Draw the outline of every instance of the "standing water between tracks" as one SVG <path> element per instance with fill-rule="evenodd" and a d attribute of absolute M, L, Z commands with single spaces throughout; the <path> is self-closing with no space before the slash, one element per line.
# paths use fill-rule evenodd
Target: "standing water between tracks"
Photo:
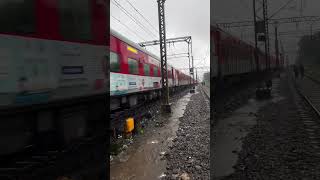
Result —
<path fill-rule="evenodd" d="M 165 176 L 166 164 L 164 156 L 172 144 L 172 140 L 175 138 L 177 129 L 179 128 L 179 118 L 183 116 L 186 107 L 190 99 L 193 94 L 188 93 L 188 94 L 179 99 L 172 104 L 172 113 L 167 115 L 161 114 L 158 115 L 159 121 L 164 123 L 162 127 L 147 127 L 145 134 L 136 139 L 134 143 L 129 148 L 122 152 L 117 156 L 112 161 L 110 165 L 110 173 L 111 180 L 141 180 L 160 179 Z"/>
<path fill-rule="evenodd" d="M 214 167 L 213 171 L 214 173 L 214 177 L 218 179 L 232 174 L 234 170 L 233 166 L 236 165 L 238 158 L 238 152 L 240 152 L 242 147 L 242 141 L 250 131 L 251 128 L 257 124 L 258 124 L 256 116 L 260 108 L 271 102 L 276 102 L 281 100 L 285 97 L 280 96 L 278 88 L 280 82 L 277 78 L 273 83 L 272 98 L 267 100 L 258 101 L 258 100 L 252 98 L 248 100 L 247 104 L 236 110 L 230 114 L 230 116 L 224 119 L 220 119 L 215 127 L 214 152 Z"/>

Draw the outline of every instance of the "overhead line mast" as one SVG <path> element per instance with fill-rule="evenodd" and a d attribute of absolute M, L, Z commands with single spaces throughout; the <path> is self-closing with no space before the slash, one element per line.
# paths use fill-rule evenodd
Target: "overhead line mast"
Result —
<path fill-rule="evenodd" d="M 189 58 L 189 74 L 190 76 L 189 81 L 191 85 L 191 75 L 193 79 L 193 84 L 194 82 L 194 70 L 193 72 L 194 67 L 194 63 L 192 49 L 192 37 L 190 36 L 183 36 L 185 37 L 170 38 L 166 39 L 166 43 L 169 44 L 173 43 L 172 44 L 180 42 L 186 42 L 188 46 L 188 51 L 187 56 L 181 56 L 176 58 L 187 57 Z M 155 45 L 159 45 L 160 43 L 160 41 L 158 40 L 154 40 L 152 41 L 142 42 L 138 44 L 142 47 L 150 46 Z M 194 88 L 190 91 L 193 92 L 194 92 Z"/>
<path fill-rule="evenodd" d="M 304 16 L 300 17 L 290 17 L 274 19 L 270 19 L 268 20 L 269 24 L 277 24 L 275 23 L 282 24 L 292 23 L 305 22 L 311 22 L 320 21 L 320 16 Z M 234 22 L 216 23 L 218 27 L 227 28 L 241 27 L 250 26 L 254 26 L 254 23 L 251 21 L 236 21 L 238 22 Z"/>
<path fill-rule="evenodd" d="M 161 107 L 163 112 L 171 112 L 171 107 L 169 103 L 169 88 L 168 81 L 167 62 L 166 42 L 166 38 L 165 19 L 165 11 L 164 6 L 165 0 L 157 0 L 158 2 L 158 6 L 159 26 L 159 35 L 160 49 L 161 69 L 161 76 L 162 90 L 161 97 L 162 101 L 162 105 Z"/>

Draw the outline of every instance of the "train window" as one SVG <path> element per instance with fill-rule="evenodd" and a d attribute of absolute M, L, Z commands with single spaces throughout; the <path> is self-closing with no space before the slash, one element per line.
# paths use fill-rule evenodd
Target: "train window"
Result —
<path fill-rule="evenodd" d="M 59 1 L 60 5 L 60 31 L 62 36 L 67 39 L 78 40 L 91 40 L 92 38 L 91 25 L 91 11 L 90 0 L 61 0 Z"/>
<path fill-rule="evenodd" d="M 16 1 L 8 0 L 2 0 L 0 3 L 0 21 L 1 25 L 0 28 L 0 32 L 7 33 L 12 33 L 25 34 L 34 33 L 36 30 L 35 19 L 35 4 L 34 0 L 20 0 Z"/>
<path fill-rule="evenodd" d="M 158 71 L 158 67 L 156 67 L 154 66 L 153 70 L 155 78 L 156 77 L 158 77 L 159 76 Z"/>
<path fill-rule="evenodd" d="M 131 74 L 139 74 L 139 65 L 138 61 L 134 59 L 128 58 L 129 72 Z"/>
<path fill-rule="evenodd" d="M 146 64 L 144 64 L 144 75 L 149 76 L 150 76 L 150 65 Z"/>
<path fill-rule="evenodd" d="M 120 62 L 119 55 L 113 52 L 110 52 L 110 72 L 120 72 Z"/>

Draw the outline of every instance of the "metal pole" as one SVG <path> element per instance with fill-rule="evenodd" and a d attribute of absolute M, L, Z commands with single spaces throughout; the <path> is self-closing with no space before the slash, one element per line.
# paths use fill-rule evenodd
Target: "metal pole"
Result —
<path fill-rule="evenodd" d="M 190 43 L 188 40 L 188 53 L 189 67 L 189 84 L 191 84 L 191 68 L 190 70 L 191 66 L 191 56 L 190 47 Z"/>
<path fill-rule="evenodd" d="M 279 67 L 279 45 L 278 42 L 279 44 L 278 39 L 278 26 L 279 25 L 275 24 L 275 43 L 276 57 L 276 65 L 278 69 Z"/>
<path fill-rule="evenodd" d="M 194 61 L 192 49 L 192 39 L 190 40 L 191 42 L 190 41 L 191 45 L 191 51 L 192 65 L 192 71 L 193 85 L 195 83 L 194 76 L 194 72 L 195 74 L 194 69 Z"/>
<path fill-rule="evenodd" d="M 196 67 L 196 81 L 198 82 L 197 69 Z"/>
<path fill-rule="evenodd" d="M 259 64 L 257 52 L 258 49 L 257 44 L 257 35 L 256 22 L 257 24 L 256 19 L 256 7 L 255 0 L 253 0 L 253 8 L 254 22 L 254 26 L 255 42 L 255 47 L 254 54 L 256 65 L 256 71 L 259 72 Z"/>
<path fill-rule="evenodd" d="M 189 67 L 192 66 L 190 70 L 189 68 L 190 80 L 190 85 L 191 83 L 194 84 L 194 65 L 192 51 L 192 39 L 191 37 L 189 42 L 188 42 L 190 49 L 191 65 L 190 62 L 189 63 L 190 64 Z M 195 91 L 194 87 L 193 85 L 190 91 L 190 93 L 194 93 Z M 189 60 L 190 61 L 190 57 Z"/>
<path fill-rule="evenodd" d="M 269 70 L 270 63 L 269 62 L 269 43 L 268 28 L 268 24 L 267 9 L 267 0 L 263 0 L 263 17 L 265 24 L 265 51 L 266 65 L 266 69 Z"/>
<path fill-rule="evenodd" d="M 169 91 L 168 80 L 167 63 L 166 44 L 166 38 L 165 19 L 165 11 L 164 6 L 165 0 L 158 0 L 158 7 L 159 23 L 160 49 L 161 67 L 162 77 L 161 75 L 162 81 L 162 92 L 161 96 L 162 102 L 162 110 L 166 112 L 171 112 L 171 110 L 169 102 Z"/>

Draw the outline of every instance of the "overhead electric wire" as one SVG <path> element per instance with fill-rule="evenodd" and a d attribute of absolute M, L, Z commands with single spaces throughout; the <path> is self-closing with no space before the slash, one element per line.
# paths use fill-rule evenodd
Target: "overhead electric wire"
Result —
<path fill-rule="evenodd" d="M 150 22 L 146 17 L 141 14 L 143 13 L 139 13 L 141 12 L 128 0 L 126 0 L 133 9 L 147 22 L 150 26 L 151 27 L 155 30 L 155 32 L 159 33 L 159 32 Z"/>
<path fill-rule="evenodd" d="M 118 21 L 118 22 L 129 30 L 133 33 L 138 37 L 144 41 L 146 41 L 146 40 L 134 31 L 130 28 L 124 23 L 123 23 L 117 18 L 112 15 L 111 16 L 111 17 Z"/>
<path fill-rule="evenodd" d="M 134 22 L 144 31 L 149 35 L 153 36 L 153 37 L 157 38 L 159 37 L 152 32 L 139 21 L 130 13 L 120 4 L 115 0 L 110 1 L 116 6 L 124 13 Z"/>
<path fill-rule="evenodd" d="M 147 41 L 137 33 L 136 32 L 131 29 L 133 28 L 129 28 L 125 23 L 121 22 L 122 21 L 112 15 L 111 16 L 111 17 L 118 21 L 118 22 L 126 28 L 131 32 L 136 35 L 136 36 L 144 41 Z M 155 47 L 151 47 L 155 50 L 158 51 Z"/>

